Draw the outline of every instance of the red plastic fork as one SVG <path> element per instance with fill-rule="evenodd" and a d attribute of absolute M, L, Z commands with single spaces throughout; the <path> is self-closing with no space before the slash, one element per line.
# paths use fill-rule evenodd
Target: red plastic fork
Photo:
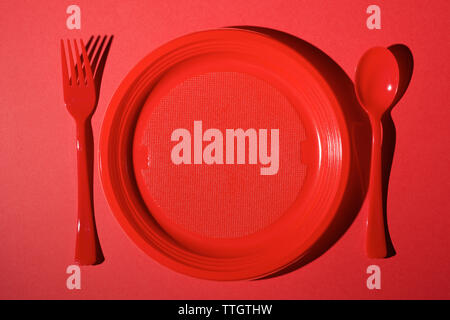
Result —
<path fill-rule="evenodd" d="M 75 256 L 75 261 L 82 265 L 92 265 L 100 263 L 104 260 L 96 229 L 92 196 L 92 181 L 91 177 L 92 163 L 92 154 L 88 151 L 93 149 L 93 143 L 91 123 L 91 117 L 95 109 L 97 97 L 92 71 L 83 41 L 80 39 L 81 54 L 81 58 L 76 40 L 73 40 L 74 53 L 70 40 L 67 40 L 67 45 L 68 59 L 67 59 L 63 40 L 61 40 L 61 50 L 63 79 L 64 101 L 69 112 L 75 120 L 77 129 L 77 157 L 78 179 L 78 209 L 77 232 Z"/>

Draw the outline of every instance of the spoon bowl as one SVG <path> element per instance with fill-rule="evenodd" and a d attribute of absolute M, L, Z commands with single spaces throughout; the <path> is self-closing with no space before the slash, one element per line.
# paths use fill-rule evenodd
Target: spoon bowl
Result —
<path fill-rule="evenodd" d="M 386 110 L 390 107 L 395 97 L 399 84 L 399 70 L 397 62 L 393 54 L 386 48 L 380 47 L 376 47 L 368 50 L 361 58 L 357 67 L 355 76 L 356 94 L 361 104 L 369 115 L 381 117 Z"/>

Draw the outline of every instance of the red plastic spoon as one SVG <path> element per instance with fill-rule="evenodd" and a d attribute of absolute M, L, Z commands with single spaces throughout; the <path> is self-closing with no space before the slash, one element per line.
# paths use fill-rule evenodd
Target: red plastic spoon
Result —
<path fill-rule="evenodd" d="M 381 157 L 382 135 L 382 128 L 381 119 L 383 115 L 389 108 L 393 102 L 395 96 L 399 85 L 399 70 L 397 62 L 394 56 L 388 49 L 381 47 L 375 47 L 367 51 L 361 58 L 356 69 L 355 80 L 355 84 L 356 94 L 360 103 L 366 111 L 370 119 L 372 130 L 372 148 L 371 159 L 370 178 L 366 201 L 368 201 L 368 213 L 366 247 L 368 257 L 373 258 L 383 258 L 387 256 L 386 234 L 382 200 L 382 164 Z"/>

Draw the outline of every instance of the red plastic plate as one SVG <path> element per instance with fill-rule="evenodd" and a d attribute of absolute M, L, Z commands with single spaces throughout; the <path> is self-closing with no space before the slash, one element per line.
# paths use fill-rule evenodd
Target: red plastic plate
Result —
<path fill-rule="evenodd" d="M 121 225 L 134 242 L 151 257 L 174 270 L 196 277 L 220 280 L 233 280 L 259 278 L 283 269 L 306 253 L 325 231 L 336 214 L 348 180 L 350 156 L 348 134 L 340 106 L 326 82 L 305 58 L 279 41 L 252 31 L 233 29 L 219 29 L 190 34 L 169 42 L 147 56 L 129 73 L 116 92 L 107 111 L 102 128 L 100 146 L 101 176 L 105 193 L 112 210 Z"/>

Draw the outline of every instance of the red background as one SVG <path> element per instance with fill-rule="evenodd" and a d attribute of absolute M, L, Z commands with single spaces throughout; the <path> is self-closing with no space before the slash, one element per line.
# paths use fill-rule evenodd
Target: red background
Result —
<path fill-rule="evenodd" d="M 0 5 L 0 55 L 0 152 L 1 156 L 0 185 L 0 298 L 77 299 L 83 298 L 184 299 L 332 299 L 450 298 L 450 252 L 448 248 L 450 237 L 449 157 L 448 64 L 449 41 L 448 18 L 450 7 L 448 1 L 250 1 L 215 1 L 15 1 L 2 1 Z M 98 109 L 93 118 L 94 135 L 97 143 L 102 119 L 113 93 L 129 70 L 149 52 L 169 40 L 190 32 L 231 25 L 257 25 L 285 31 L 311 43 L 328 54 L 352 77 L 358 59 L 365 50 L 376 45 L 387 46 L 402 42 L 412 50 L 415 64 L 412 80 L 405 95 L 392 112 L 397 131 L 397 140 L 390 181 L 388 204 L 389 228 L 398 255 L 386 260 L 371 260 L 365 257 L 364 242 L 366 212 L 364 208 L 343 237 L 326 253 L 311 263 L 287 275 L 267 280 L 222 283 L 191 278 L 162 267 L 144 254 L 129 240 L 113 216 L 104 197 L 97 169 L 94 179 L 95 204 L 99 235 L 107 259 L 102 265 L 82 268 L 82 289 L 70 291 L 66 287 L 66 267 L 73 263 L 76 213 L 76 171 L 75 126 L 63 103 L 59 49 L 59 38 L 66 37 L 87 39 L 91 34 L 115 34 L 106 67 Z M 368 290 L 366 286 L 366 267 L 377 263 L 382 269 L 382 290 Z M 371 3 L 381 6 L 382 30 L 366 29 L 366 9 Z M 66 7 L 77 3 L 81 8 L 81 30 L 66 30 Z"/>

